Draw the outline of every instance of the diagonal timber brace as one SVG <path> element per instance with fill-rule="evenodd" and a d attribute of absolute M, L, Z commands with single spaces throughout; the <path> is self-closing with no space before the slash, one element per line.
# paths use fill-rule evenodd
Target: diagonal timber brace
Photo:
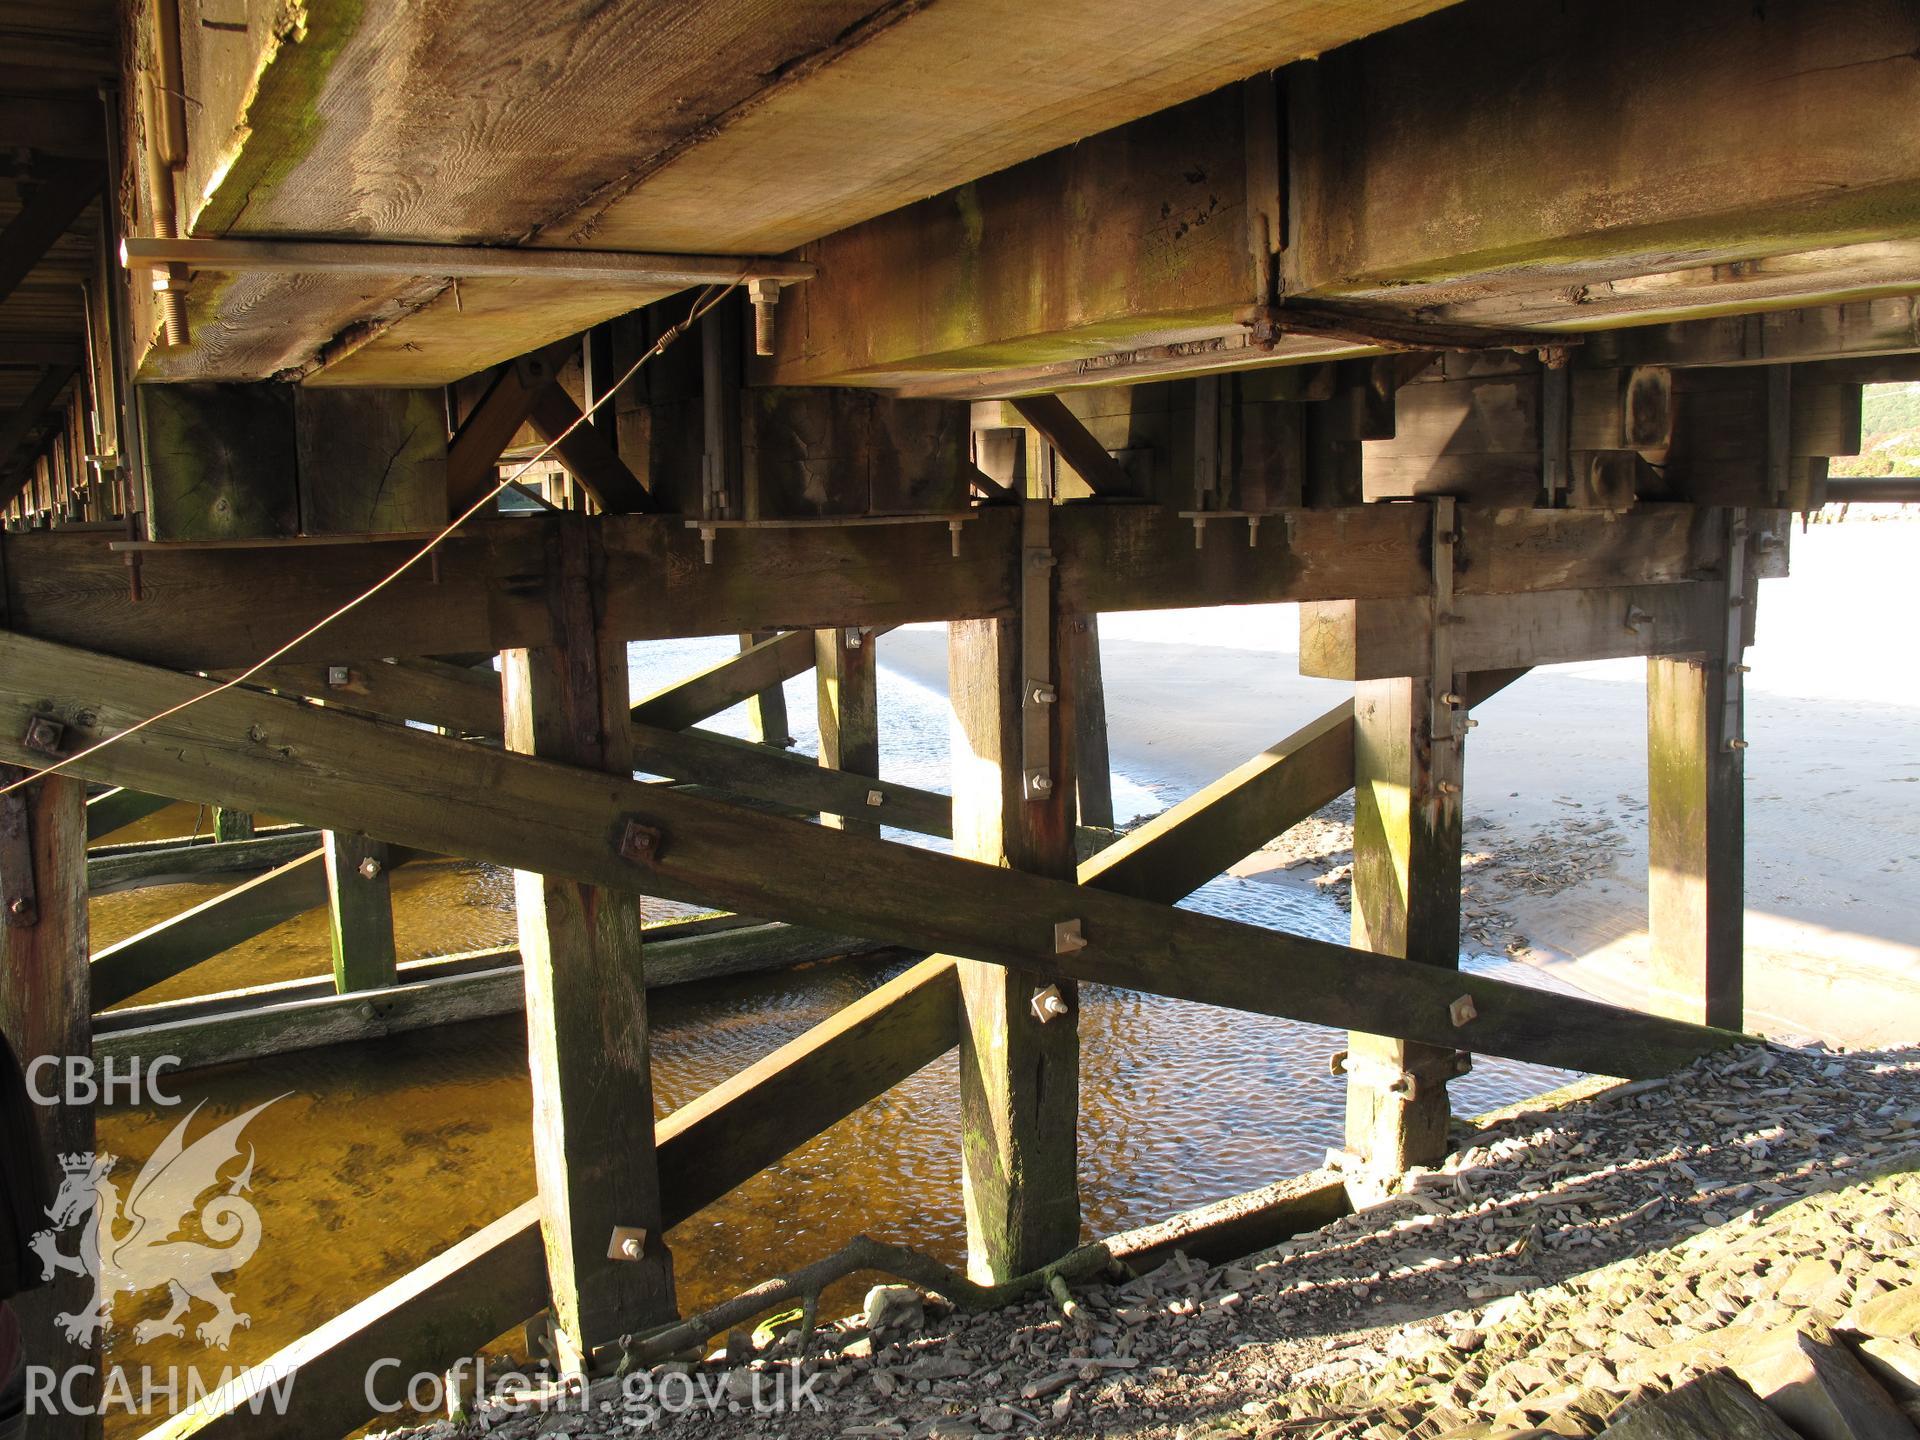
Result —
<path fill-rule="evenodd" d="M 226 691 L 72 765 L 71 774 L 157 791 L 178 787 L 242 809 L 298 809 L 322 824 L 440 853 L 454 853 L 616 888 L 689 893 L 726 908 L 1032 971 L 1437 1044 L 1629 1077 L 1662 1073 L 1737 1040 L 1738 1035 L 1525 989 L 1033 876 L 343 715 L 273 697 Z M 19 738 L 37 713 L 66 721 L 69 752 L 209 688 L 194 679 L 15 636 L 0 637 L 0 761 L 34 762 Z M 1078 919 L 1090 944 L 1070 955 L 1055 954 L 1055 926 Z M 656 837 L 638 861 L 622 857 L 622 839 L 637 828 Z M 1464 1029 L 1451 1020 L 1463 995 L 1477 1014 Z"/>
<path fill-rule="evenodd" d="M 656 1128 L 667 1224 L 690 1216 L 957 1045 L 960 1012 L 957 961 L 940 955 L 925 960 L 680 1109 Z M 220 1440 L 246 1423 L 245 1396 L 296 1367 L 301 1372 L 287 1435 L 344 1430 L 365 1419 L 355 1382 L 372 1358 L 403 1354 L 411 1363 L 442 1369 L 494 1334 L 502 1333 L 545 1304 L 544 1276 L 533 1261 L 540 1255 L 538 1213 L 531 1201 L 276 1355 L 235 1386 L 224 1411 L 209 1403 L 171 1423 L 162 1434 L 169 1440 L 192 1434 Z M 1115 844 L 1080 867 L 1081 883 L 1173 903 L 1252 848 L 1335 796 L 1351 781 L 1351 705 L 1343 705 L 1233 773 L 1240 779 L 1207 803 L 1181 806 L 1134 831 L 1145 845 Z M 475 1315 L 464 1284 L 475 1273 L 499 1276 L 489 1308 Z M 1314 749 L 1344 732 L 1349 761 L 1339 780 Z M 1137 864 L 1142 856 L 1166 856 L 1170 847 L 1186 864 Z"/>

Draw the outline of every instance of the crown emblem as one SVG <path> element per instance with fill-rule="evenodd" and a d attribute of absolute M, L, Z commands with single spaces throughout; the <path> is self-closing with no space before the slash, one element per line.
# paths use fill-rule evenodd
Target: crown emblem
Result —
<path fill-rule="evenodd" d="M 96 1154 L 92 1152 L 59 1153 L 58 1161 L 64 1173 L 71 1175 L 83 1175 L 90 1172 L 97 1162 L 104 1170 L 111 1170 L 118 1158 L 110 1154 Z"/>

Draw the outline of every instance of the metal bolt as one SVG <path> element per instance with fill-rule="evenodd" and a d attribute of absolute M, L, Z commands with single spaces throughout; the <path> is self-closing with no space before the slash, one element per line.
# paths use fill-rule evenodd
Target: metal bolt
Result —
<path fill-rule="evenodd" d="M 1345 1050 L 1336 1050 L 1329 1056 L 1329 1067 L 1330 1073 L 1337 1076 L 1345 1073 L 1349 1052 Z"/>
<path fill-rule="evenodd" d="M 1043 796 L 1050 794 L 1053 789 L 1053 782 L 1050 776 L 1042 772 L 1031 775 L 1028 781 L 1029 787 L 1036 795 Z"/>
<path fill-rule="evenodd" d="M 28 921 L 35 915 L 35 907 L 33 901 L 25 897 L 16 897 L 9 904 L 9 913 L 15 920 L 23 923 Z"/>
<path fill-rule="evenodd" d="M 1442 780 L 1437 783 L 1438 792 L 1444 795 L 1456 795 L 1461 793 L 1461 787 L 1456 783 L 1450 781 Z"/>
<path fill-rule="evenodd" d="M 880 807 L 883 803 L 884 797 L 882 791 L 875 789 L 871 789 L 867 792 L 865 803 L 871 807 Z"/>
<path fill-rule="evenodd" d="M 383 872 L 381 862 L 373 856 L 369 856 L 362 859 L 358 867 L 358 872 L 364 880 L 373 881 Z"/>
<path fill-rule="evenodd" d="M 1070 1013 L 1070 1008 L 1060 993 L 1057 985 L 1048 985 L 1033 994 L 1030 1004 L 1031 1011 L 1040 1023 L 1045 1024 L 1056 1018 L 1064 1017 Z"/>
<path fill-rule="evenodd" d="M 665 838 L 659 829 L 630 820 L 625 827 L 619 848 L 622 856 L 632 862 L 650 866 L 658 862 Z"/>
<path fill-rule="evenodd" d="M 1470 995 L 1462 995 L 1450 1004 L 1449 1013 L 1452 1024 L 1457 1028 L 1463 1027 L 1477 1017 L 1477 1008 L 1474 1001 Z"/>
<path fill-rule="evenodd" d="M 606 1257 L 613 1260 L 638 1261 L 644 1254 L 648 1233 L 644 1228 L 625 1226 L 613 1226 Z"/>
<path fill-rule="evenodd" d="M 327 684 L 330 689 L 346 689 L 351 682 L 351 670 L 345 666 L 329 666 L 327 672 Z"/>
<path fill-rule="evenodd" d="M 1748 742 L 1743 739 L 1729 739 L 1726 743 L 1726 748 L 1730 751 L 1743 751 L 1748 748 Z"/>
<path fill-rule="evenodd" d="M 1743 675 L 1751 672 L 1751 666 L 1740 663 L 1733 663 L 1728 666 L 1728 673 L 1734 675 Z"/>
<path fill-rule="evenodd" d="M 1028 694 L 1028 702 L 1033 705 L 1045 705 L 1055 703 L 1058 694 L 1052 685 L 1037 681 L 1030 683 Z"/>
<path fill-rule="evenodd" d="M 55 756 L 59 754 L 65 731 L 64 724 L 50 716 L 35 715 L 30 717 L 22 742 L 25 748 L 49 756 Z"/>
<path fill-rule="evenodd" d="M 755 311 L 755 353 L 759 356 L 771 356 L 774 352 L 774 308 L 780 297 L 780 285 L 777 279 L 755 278 L 748 283 L 749 297 Z"/>
<path fill-rule="evenodd" d="M 1087 948 L 1089 942 L 1084 933 L 1083 920 L 1077 918 L 1069 920 L 1057 922 L 1054 928 L 1054 951 L 1056 955 L 1069 955 Z"/>

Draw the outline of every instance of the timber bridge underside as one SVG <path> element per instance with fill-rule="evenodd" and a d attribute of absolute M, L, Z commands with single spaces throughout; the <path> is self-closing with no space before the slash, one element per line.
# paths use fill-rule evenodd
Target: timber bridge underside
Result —
<path fill-rule="evenodd" d="M 632 15 L 563 21 L 477 0 L 449 53 L 418 42 L 416 8 L 324 2 L 212 24 L 190 2 L 0 10 L 22 58 L 0 62 L 9 203 L 0 249 L 0 763 L 0 876 L 0 1023 L 22 1054 L 224 1063 L 525 1009 L 539 1193 L 154 1434 L 341 1434 L 366 1421 L 364 1374 L 380 1358 L 443 1369 L 543 1310 L 568 1367 L 677 1315 L 667 1231 L 945 1053 L 959 1048 L 970 1274 L 985 1282 L 1030 1275 L 1078 1245 L 1076 985 L 1099 983 L 1345 1029 L 1349 1164 L 1380 1183 L 1446 1152 L 1448 1082 L 1476 1053 L 1641 1078 L 1738 1041 L 1742 1024 L 1742 652 L 1753 639 L 1761 580 L 1786 575 L 1793 517 L 1832 501 L 1920 499 L 1920 481 L 1830 479 L 1827 460 L 1859 450 L 1862 386 L 1920 377 L 1920 15 L 1883 0 L 1654 3 L 1195 4 L 1182 26 L 1120 26 L 1108 6 L 1060 5 L 1028 27 L 1032 70 L 1001 76 L 967 39 L 1004 13 L 990 0 L 811 8 L 755 25 L 718 3 L 684 54 Z M 1537 665 L 1625 657 L 1647 659 L 1652 990 L 1631 1010 L 1459 972 L 1461 831 L 1471 710 Z M 1299 604 L 1301 672 L 1353 683 L 1347 701 L 1124 836 L 1112 829 L 1098 616 L 1274 602 Z M 655 1125 L 648 986 L 882 946 L 928 958 Z M 1334 944 L 1176 908 L 1206 881 L 1350 791 L 1355 811 L 1352 943 Z M 946 622 L 956 741 L 950 795 L 880 776 L 875 640 L 918 622 Z M 516 871 L 517 946 L 397 964 L 390 874 L 432 856 L 481 860 Z M 333 977 L 115 1010 L 289 917 L 327 908 Z M 88 894 L 184 874 L 234 877 L 231 889 L 135 936 L 89 952 Z M 628 643 L 736 635 L 739 655 L 649 696 L 629 695 Z M 191 846 L 106 843 L 173 799 L 218 807 L 215 836 Z M 818 761 L 791 753 L 781 686 L 812 673 L 821 699 Z M 429 98 L 488 50 L 551 63 L 490 70 L 473 104 Z M 91 1149 L 89 1109 L 47 1111 L 47 1154 Z M 642 895 L 725 912 L 642 933 Z M 755 738 L 730 740 L 704 723 L 745 703 Z M 648 81 L 614 97 L 604 77 L 645 52 Z M 284 1416 L 247 1402 L 297 1369 Z"/>

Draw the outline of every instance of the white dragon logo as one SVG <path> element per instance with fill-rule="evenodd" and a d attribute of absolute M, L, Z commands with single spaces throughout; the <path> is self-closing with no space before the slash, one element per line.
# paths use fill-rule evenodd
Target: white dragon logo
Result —
<path fill-rule="evenodd" d="M 145 1343 L 163 1335 L 184 1338 L 182 1319 L 195 1299 L 213 1307 L 214 1314 L 197 1326 L 196 1334 L 207 1347 L 227 1348 L 234 1328 L 249 1326 L 251 1317 L 238 1311 L 213 1277 L 235 1272 L 255 1254 L 261 1233 L 258 1212 L 243 1193 L 250 1188 L 255 1153 L 248 1144 L 244 1167 L 202 1205 L 200 1196 L 222 1183 L 219 1172 L 241 1153 L 239 1136 L 249 1122 L 283 1095 L 244 1113 L 189 1144 L 184 1139 L 199 1104 L 172 1131 L 142 1167 L 124 1203 L 110 1177 L 118 1157 L 83 1153 L 60 1156 L 64 1179 L 47 1213 L 52 1225 L 31 1240 L 47 1281 L 62 1273 L 90 1275 L 94 1281 L 93 1299 L 85 1310 L 55 1317 L 69 1341 L 90 1347 L 110 1320 L 116 1295 L 168 1288 L 171 1304 L 166 1316 L 135 1326 L 135 1341 Z M 196 1208 L 202 1232 L 212 1245 L 178 1237 Z M 76 1252 L 69 1256 L 56 1247 L 59 1233 L 80 1226 Z"/>

